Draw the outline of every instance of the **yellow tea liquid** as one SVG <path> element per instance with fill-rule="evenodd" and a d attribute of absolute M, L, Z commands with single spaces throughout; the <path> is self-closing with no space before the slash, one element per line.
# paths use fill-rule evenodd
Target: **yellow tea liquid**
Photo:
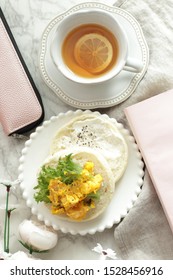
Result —
<path fill-rule="evenodd" d="M 114 35 L 108 30 L 102 26 L 101 25 L 93 24 L 84 24 L 74 29 L 68 34 L 63 43 L 62 49 L 62 53 L 63 59 L 65 63 L 68 67 L 70 69 L 76 74 L 83 77 L 88 78 L 92 78 L 100 76 L 111 70 L 111 68 L 115 65 L 118 55 L 119 50 L 118 47 L 118 43 Z M 92 73 L 88 71 L 82 67 L 78 64 L 75 58 L 74 53 L 75 46 L 78 40 L 83 36 L 91 33 L 96 33 L 106 37 L 112 46 L 113 52 L 112 59 L 109 65 L 102 72 L 96 73 Z"/>

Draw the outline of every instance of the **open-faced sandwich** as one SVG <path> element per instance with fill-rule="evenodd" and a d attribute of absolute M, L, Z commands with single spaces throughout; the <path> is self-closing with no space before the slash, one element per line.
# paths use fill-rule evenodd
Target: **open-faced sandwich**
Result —
<path fill-rule="evenodd" d="M 35 188 L 36 192 L 34 197 L 36 201 L 45 203 L 50 209 L 52 213 L 58 215 L 58 218 L 76 221 L 82 221 L 91 220 L 95 218 L 103 212 L 109 204 L 113 195 L 114 189 L 114 179 L 113 174 L 107 161 L 100 153 L 89 148 L 78 147 L 78 149 L 67 149 L 56 153 L 48 158 L 43 165 L 38 175 L 38 184 Z"/>

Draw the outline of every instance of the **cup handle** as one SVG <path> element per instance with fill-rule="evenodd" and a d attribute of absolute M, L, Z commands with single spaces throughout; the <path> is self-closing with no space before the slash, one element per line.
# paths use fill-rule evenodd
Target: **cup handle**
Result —
<path fill-rule="evenodd" d="M 123 70 L 129 71 L 131 72 L 135 72 L 137 73 L 141 71 L 143 67 L 143 62 L 140 60 L 133 58 L 129 58 L 131 57 L 127 58 L 127 60 L 125 66 L 124 65 Z"/>

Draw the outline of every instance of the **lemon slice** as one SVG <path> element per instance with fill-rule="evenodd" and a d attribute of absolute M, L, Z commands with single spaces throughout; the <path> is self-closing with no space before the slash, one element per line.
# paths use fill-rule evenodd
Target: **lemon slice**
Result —
<path fill-rule="evenodd" d="M 113 49 L 111 44 L 107 38 L 99 34 L 95 33 L 91 33 L 83 36 L 77 41 L 74 50 L 74 55 L 77 62 L 80 66 L 86 70 L 91 73 L 96 74 L 103 71 L 108 67 L 112 60 L 113 54 Z"/>

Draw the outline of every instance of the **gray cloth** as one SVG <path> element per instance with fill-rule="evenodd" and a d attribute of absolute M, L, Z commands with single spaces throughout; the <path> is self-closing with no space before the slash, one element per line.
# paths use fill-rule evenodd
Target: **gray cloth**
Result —
<path fill-rule="evenodd" d="M 156 1 L 144 0 L 130 0 L 126 1 L 117 1 L 117 4 L 122 4 L 121 8 L 131 13 L 137 20 L 141 26 L 148 45 L 149 46 L 150 58 L 148 70 L 145 76 L 131 97 L 115 109 L 116 108 L 110 108 L 110 115 L 115 117 L 129 128 L 129 126 L 123 112 L 124 108 L 150 97 L 165 91 L 169 89 L 173 88 L 173 6 L 173 0 L 168 0 L 164 1 L 160 0 Z M 155 190 L 148 174 L 147 170 L 145 171 L 144 184 L 142 190 L 137 201 L 126 217 L 115 229 L 115 242 L 118 254 L 121 259 L 173 259 L 173 236 Z"/>
<path fill-rule="evenodd" d="M 169 226 L 165 215 L 149 176 L 146 170 L 145 175 L 144 184 L 140 195 L 137 201 L 134 206 L 126 217 L 117 227 L 114 232 L 116 248 L 116 252 L 121 259 L 173 259 L 173 242 L 172 233 Z"/>

